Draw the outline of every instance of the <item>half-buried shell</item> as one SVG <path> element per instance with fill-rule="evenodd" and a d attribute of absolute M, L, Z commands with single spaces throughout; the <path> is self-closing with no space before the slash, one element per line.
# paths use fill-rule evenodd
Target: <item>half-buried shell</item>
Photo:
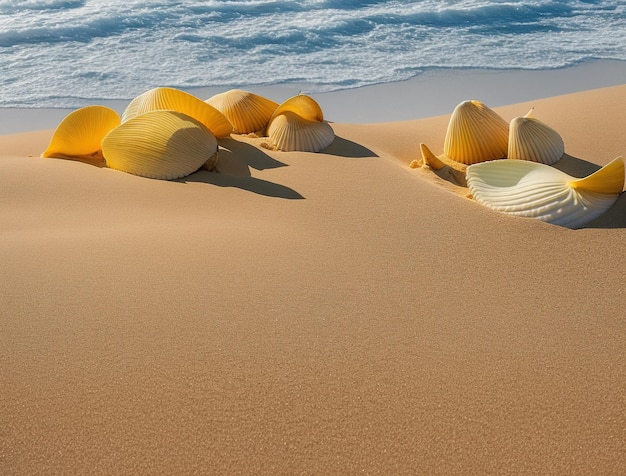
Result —
<path fill-rule="evenodd" d="M 509 130 L 509 124 L 496 113 L 482 102 L 475 100 L 467 100 L 457 105 L 452 114 L 449 121 L 444 142 L 444 153 L 436 157 L 425 144 L 420 144 L 422 156 L 422 165 L 428 165 L 435 169 L 440 169 L 447 165 L 458 170 L 464 171 L 466 165 L 487 161 L 505 158 L 507 154 Z"/>
<path fill-rule="evenodd" d="M 102 151 L 108 167 L 128 173 L 150 178 L 170 180 L 186 176 L 196 171 L 217 153 L 218 146 L 216 137 L 201 123 L 195 119 L 180 112 L 159 110 L 146 113 L 128 120 L 110 132 L 102 141 Z"/>
<path fill-rule="evenodd" d="M 516 216 L 537 218 L 546 222 L 570 228 L 577 228 L 601 215 L 615 203 L 624 186 L 624 163 L 622 158 L 618 157 L 594 173 L 584 178 L 575 178 L 557 169 L 541 163 L 516 160 L 502 160 L 471 165 L 466 170 L 468 188 L 476 201 L 494 210 Z"/>
<path fill-rule="evenodd" d="M 335 136 L 334 131 L 330 125 L 324 121 L 322 110 L 318 103 L 310 97 L 305 95 L 298 95 L 287 100 L 277 108 L 270 120 L 267 130 L 267 134 L 270 140 L 279 150 L 288 151 L 295 151 L 318 152 L 329 146 L 334 140 Z"/>
<path fill-rule="evenodd" d="M 334 132 L 331 126 L 327 122 L 312 121 L 305 119 L 293 112 L 286 111 L 274 118 L 268 128 L 268 134 L 269 138 L 278 149 L 284 151 L 295 151 L 318 152 L 329 146 L 334 140 Z"/>
<path fill-rule="evenodd" d="M 246 91 L 238 89 L 233 89 L 213 96 L 205 101 L 207 103 L 219 110 L 230 122 L 234 128 L 234 132 L 242 134 L 252 133 L 260 131 L 264 132 L 273 113 L 279 105 L 277 103 L 259 95 Z"/>
<path fill-rule="evenodd" d="M 120 118 L 117 112 L 105 106 L 94 105 L 85 107 L 74 111 L 67 115 L 60 123 L 55 130 L 47 148 L 40 157 L 79 158 L 101 159 L 101 143 L 103 138 L 113 129 L 120 124 Z"/>
<path fill-rule="evenodd" d="M 526 116 L 514 118 L 510 123 L 508 149 L 508 158 L 531 161 L 545 164 L 552 165 L 561 159 L 564 154 L 564 142 L 560 135 L 553 129 L 531 115 L 532 109 Z"/>
<path fill-rule="evenodd" d="M 205 125 L 216 137 L 220 138 L 229 136 L 233 129 L 232 125 L 228 119 L 219 110 L 196 97 L 183 91 L 173 88 L 157 87 L 141 94 L 131 101 L 123 113 L 122 118 L 123 123 L 142 114 L 153 111 L 160 110 L 172 110 L 182 113 L 195 119 Z"/>

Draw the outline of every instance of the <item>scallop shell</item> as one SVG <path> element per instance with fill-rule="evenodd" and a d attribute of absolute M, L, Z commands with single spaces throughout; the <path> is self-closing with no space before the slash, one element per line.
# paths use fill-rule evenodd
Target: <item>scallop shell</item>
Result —
<path fill-rule="evenodd" d="M 291 111 L 284 111 L 280 115 L 273 119 L 268 128 L 268 135 L 270 140 L 275 144 L 277 148 L 283 151 L 295 151 L 318 152 L 329 146 L 333 141 L 335 136 L 332 128 L 327 122 L 314 121 L 308 120 Z"/>
<path fill-rule="evenodd" d="M 525 117 L 516 117 L 511 121 L 509 131 L 508 158 L 531 161 L 551 165 L 555 163 L 563 157 L 564 153 L 564 143 L 562 138 L 556 131 L 537 119 L 531 116 L 532 109 Z"/>
<path fill-rule="evenodd" d="M 105 135 L 120 124 L 120 118 L 117 112 L 107 107 L 95 105 L 82 108 L 72 112 L 65 117 L 57 127 L 46 150 L 42 153 L 40 157 L 72 157 L 79 158 L 96 157 L 101 154 L 101 142 Z"/>
<path fill-rule="evenodd" d="M 102 141 L 102 150 L 108 167 L 144 177 L 169 180 L 179 178 L 193 173 L 206 163 L 218 151 L 217 139 L 204 125 L 195 119 L 180 112 L 159 110 L 146 113 L 128 120 L 110 132 Z"/>
<path fill-rule="evenodd" d="M 217 137 L 228 137 L 232 131 L 232 125 L 228 119 L 222 113 L 212 106 L 190 94 L 180 90 L 172 88 L 159 87 L 150 90 L 138 96 L 130 102 L 122 116 L 123 123 L 142 114 L 152 111 L 161 110 L 173 110 L 194 118 L 203 124 Z"/>
<path fill-rule="evenodd" d="M 468 100 L 457 105 L 450 119 L 444 143 L 444 154 L 450 159 L 460 163 L 469 164 L 504 158 L 507 154 L 509 130 L 507 122 L 491 109 L 481 102 L 476 100 Z"/>
<path fill-rule="evenodd" d="M 472 165 L 467 168 L 467 182 L 470 191 L 476 201 L 494 210 L 517 216 L 537 218 L 546 222 L 570 228 L 576 228 L 601 215 L 615 203 L 624 186 L 624 163 L 622 158 L 618 157 L 596 172 L 584 178 L 578 179 L 550 166 L 535 162 L 515 160 L 502 160 Z"/>
<path fill-rule="evenodd" d="M 205 101 L 207 103 L 214 107 L 225 115 L 232 125 L 236 133 L 245 134 L 265 130 L 273 113 L 279 105 L 275 102 L 263 97 L 250 92 L 237 89 L 233 89 L 213 96 Z"/>
<path fill-rule="evenodd" d="M 274 112 L 269 122 L 271 123 L 273 119 L 286 112 L 292 112 L 309 121 L 315 121 L 320 122 L 324 120 L 323 111 L 317 102 L 309 96 L 304 94 L 300 94 L 290 98 L 281 104 Z"/>
<path fill-rule="evenodd" d="M 318 152 L 326 148 L 334 141 L 335 135 L 331 126 L 324 121 L 322 109 L 317 102 L 307 95 L 297 95 L 287 100 L 278 107 L 270 119 L 267 131 L 268 136 L 278 149 L 285 151 L 295 151 Z"/>

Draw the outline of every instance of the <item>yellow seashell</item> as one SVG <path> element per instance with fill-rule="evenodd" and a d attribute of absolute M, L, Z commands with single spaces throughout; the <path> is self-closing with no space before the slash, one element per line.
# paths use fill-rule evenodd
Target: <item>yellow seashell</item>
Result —
<path fill-rule="evenodd" d="M 292 112 L 309 121 L 323 122 L 324 118 L 322 109 L 316 101 L 308 95 L 300 94 L 289 99 L 282 103 L 274 112 L 269 122 L 271 123 L 274 118 L 286 112 Z"/>
<path fill-rule="evenodd" d="M 318 152 L 329 146 L 333 141 L 335 136 L 332 128 L 327 122 L 313 121 L 306 119 L 291 111 L 283 111 L 280 115 L 273 119 L 268 128 L 268 134 L 269 138 L 275 145 L 279 149 L 283 151 L 295 151 Z"/>
<path fill-rule="evenodd" d="M 161 110 L 173 110 L 187 115 L 204 124 L 217 138 L 228 137 L 232 131 L 232 125 L 226 117 L 214 107 L 190 94 L 180 90 L 172 88 L 159 87 L 148 91 L 138 96 L 130 102 L 122 116 L 123 123 L 142 114 L 152 111 Z"/>
<path fill-rule="evenodd" d="M 169 180 L 178 178 L 191 174 L 200 168 L 217 152 L 218 146 L 216 137 L 201 123 L 195 119 L 177 111 L 158 110 L 146 113 L 128 120 L 110 132 L 102 141 L 102 151 L 108 167 L 144 177 Z"/>
<path fill-rule="evenodd" d="M 82 108 L 72 112 L 65 117 L 57 127 L 46 150 L 42 153 L 40 157 L 85 158 L 98 158 L 101 154 L 101 142 L 104 136 L 114 128 L 120 124 L 120 118 L 117 112 L 107 107 L 95 105 Z"/>
<path fill-rule="evenodd" d="M 537 218 L 546 222 L 570 228 L 577 228 L 602 214 L 614 204 L 624 187 L 624 163 L 622 158 L 618 157 L 595 173 L 581 179 L 577 179 L 557 169 L 541 163 L 517 160 L 501 160 L 471 165 L 467 169 L 466 173 L 468 188 L 476 201 L 494 210 L 516 216 Z"/>
<path fill-rule="evenodd" d="M 205 101 L 207 103 L 214 107 L 225 115 L 232 125 L 236 133 L 245 134 L 265 130 L 273 113 L 279 105 L 275 102 L 263 97 L 250 92 L 237 89 L 233 89 L 213 96 Z"/>
<path fill-rule="evenodd" d="M 562 158 L 564 154 L 564 143 L 562 138 L 556 131 L 537 119 L 531 116 L 532 109 L 525 117 L 517 117 L 512 120 L 509 127 L 508 158 L 513 159 L 524 160 L 542 163 L 548 165 L 552 165 Z"/>
<path fill-rule="evenodd" d="M 469 100 L 461 103 L 455 108 L 449 122 L 444 144 L 444 154 L 451 160 L 469 165 L 480 162 L 504 158 L 507 154 L 509 130 L 507 122 L 491 109 L 481 102 L 476 100 Z"/>

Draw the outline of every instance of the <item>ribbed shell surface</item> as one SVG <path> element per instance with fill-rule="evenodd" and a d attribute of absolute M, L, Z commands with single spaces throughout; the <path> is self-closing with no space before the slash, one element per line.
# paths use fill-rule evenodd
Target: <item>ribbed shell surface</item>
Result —
<path fill-rule="evenodd" d="M 65 117 L 57 127 L 46 150 L 40 156 L 45 157 L 62 156 L 73 157 L 85 157 L 100 152 L 102 139 L 114 128 L 120 124 L 120 118 L 116 111 L 104 106 L 95 105 L 82 108 L 72 112 Z"/>
<path fill-rule="evenodd" d="M 551 165 L 561 159 L 564 153 L 564 143 L 561 137 L 556 131 L 537 119 L 530 117 L 516 117 L 511 121 L 509 129 L 508 158 L 513 159 L 531 161 Z"/>
<path fill-rule="evenodd" d="M 473 100 L 461 102 L 454 110 L 449 122 L 444 144 L 444 154 L 452 160 L 469 165 L 480 162 L 504 158 L 507 153 L 509 131 L 507 122 L 491 109 L 479 101 Z"/>
<path fill-rule="evenodd" d="M 110 132 L 102 141 L 102 151 L 108 167 L 129 173 L 150 178 L 169 180 L 186 176 L 196 171 L 218 151 L 217 139 L 205 126 L 190 116 L 174 111 L 159 110 L 146 113 L 128 120 Z"/>
<path fill-rule="evenodd" d="M 301 94 L 288 99 L 279 106 L 274 112 L 270 121 L 282 114 L 286 112 L 292 112 L 306 120 L 311 121 L 322 122 L 324 119 L 323 111 L 317 102 L 308 95 Z"/>
<path fill-rule="evenodd" d="M 335 137 L 333 129 L 328 123 L 315 121 L 306 120 L 293 112 L 286 111 L 272 120 L 268 128 L 268 135 L 270 140 L 275 144 L 278 149 L 285 151 L 295 151 L 318 152 L 329 146 L 333 141 Z"/>
<path fill-rule="evenodd" d="M 577 179 L 549 166 L 534 162 L 515 160 L 498 160 L 469 166 L 466 172 L 468 188 L 476 201 L 494 210 L 516 216 L 536 218 L 549 223 L 570 228 L 576 228 L 601 215 L 613 205 L 619 196 L 619 192 L 606 193 L 598 192 L 596 187 L 586 187 L 583 179 Z M 619 174 L 620 166 L 607 164 L 609 175 Z M 623 163 L 620 157 L 622 175 L 621 182 L 623 188 Z M 578 187 L 572 186 L 572 182 L 577 182 L 582 181 Z"/>
<path fill-rule="evenodd" d="M 234 89 L 218 94 L 204 101 L 214 107 L 225 115 L 232 125 L 236 133 L 245 134 L 265 130 L 273 113 L 279 105 L 275 102 L 256 94 L 238 89 Z"/>
<path fill-rule="evenodd" d="M 148 91 L 138 96 L 129 103 L 122 116 L 123 123 L 142 114 L 153 111 L 162 110 L 170 110 L 182 113 L 195 119 L 203 124 L 217 137 L 228 137 L 232 131 L 233 127 L 229 120 L 219 110 L 196 97 L 183 91 L 172 88 L 159 87 Z"/>

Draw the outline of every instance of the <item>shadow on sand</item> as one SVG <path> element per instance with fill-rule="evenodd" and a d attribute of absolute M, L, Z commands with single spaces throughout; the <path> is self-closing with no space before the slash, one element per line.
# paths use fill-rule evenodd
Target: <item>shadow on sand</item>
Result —
<path fill-rule="evenodd" d="M 357 143 L 338 136 L 336 136 L 333 142 L 325 149 L 320 153 L 347 158 L 375 158 L 379 156 L 369 149 Z"/>

